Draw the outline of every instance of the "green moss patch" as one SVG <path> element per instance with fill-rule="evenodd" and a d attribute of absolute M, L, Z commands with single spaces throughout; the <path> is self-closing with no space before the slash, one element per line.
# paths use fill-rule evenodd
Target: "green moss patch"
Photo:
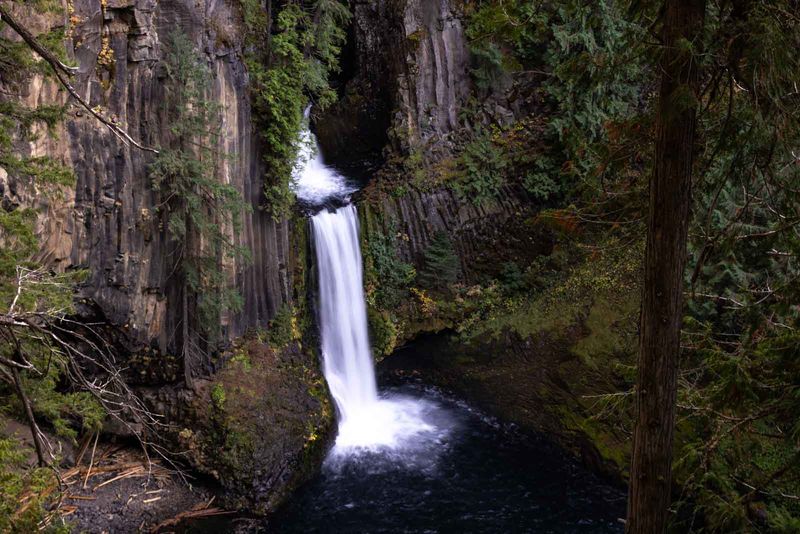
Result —
<path fill-rule="evenodd" d="M 272 510 L 315 469 L 323 453 L 332 428 L 333 414 L 323 379 L 319 373 L 313 355 L 302 352 L 295 341 L 279 352 L 254 339 L 242 344 L 212 382 L 208 380 L 197 387 L 197 396 L 191 406 L 192 426 L 180 432 L 180 441 L 189 452 L 192 463 L 200 470 L 216 478 L 227 491 L 231 505 L 253 509 L 258 513 Z"/>

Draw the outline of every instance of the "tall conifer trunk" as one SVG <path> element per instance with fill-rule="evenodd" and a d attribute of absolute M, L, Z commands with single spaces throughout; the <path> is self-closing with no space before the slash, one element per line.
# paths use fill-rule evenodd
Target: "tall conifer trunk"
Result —
<path fill-rule="evenodd" d="M 654 170 L 651 178 L 643 295 L 642 300 L 637 389 L 636 398 L 638 413 L 634 438 L 626 531 L 630 534 L 658 534 L 664 532 L 667 522 L 671 488 L 671 467 L 676 397 L 676 385 L 683 301 L 682 296 L 691 195 L 691 181 L 696 115 L 695 99 L 698 93 L 699 78 L 697 62 L 705 11 L 705 0 L 665 0 L 663 14 L 660 98 L 658 112 Z"/>

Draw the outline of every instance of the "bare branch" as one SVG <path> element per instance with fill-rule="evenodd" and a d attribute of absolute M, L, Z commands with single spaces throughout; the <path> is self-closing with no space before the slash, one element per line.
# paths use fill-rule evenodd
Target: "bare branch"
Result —
<path fill-rule="evenodd" d="M 0 337 L 15 347 L 14 359 L 0 357 L 0 371 L 5 380 L 15 385 L 20 399 L 26 412 L 42 463 L 46 465 L 42 441 L 43 437 L 33 417 L 33 409 L 18 378 L 20 370 L 43 374 L 23 353 L 21 340 L 33 342 L 43 350 L 48 363 L 52 359 L 62 362 L 66 378 L 76 387 L 90 394 L 103 408 L 106 413 L 125 427 L 139 441 L 149 465 L 151 452 L 161 458 L 181 477 L 186 478 L 177 462 L 179 455 L 152 441 L 162 434 L 166 426 L 161 415 L 151 411 L 125 381 L 122 368 L 116 363 L 112 348 L 93 326 L 81 324 L 66 317 L 64 310 L 56 308 L 28 311 L 18 306 L 0 313 Z M 55 280 L 42 270 L 18 270 L 15 281 L 18 285 L 15 295 L 22 295 L 35 285 L 69 285 Z M 87 376 L 86 369 L 92 369 L 92 376 Z"/>
<path fill-rule="evenodd" d="M 116 121 L 106 118 L 96 109 L 91 107 L 75 89 L 69 81 L 68 77 L 74 75 L 77 69 L 64 64 L 50 51 L 38 42 L 34 36 L 10 14 L 7 8 L 0 5 L 0 20 L 4 21 L 24 40 L 26 44 L 51 66 L 58 81 L 70 94 L 74 99 L 94 117 L 109 128 L 113 134 L 125 144 L 129 144 L 141 150 L 158 154 L 158 149 L 142 145 L 131 137 Z"/>

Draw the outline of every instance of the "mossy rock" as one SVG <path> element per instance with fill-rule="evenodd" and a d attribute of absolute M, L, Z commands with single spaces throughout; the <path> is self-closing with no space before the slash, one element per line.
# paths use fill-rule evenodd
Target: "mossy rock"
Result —
<path fill-rule="evenodd" d="M 179 433 L 179 440 L 194 467 L 218 480 L 225 491 L 228 506 L 264 513 L 274 510 L 292 491 L 314 473 L 326 450 L 332 435 L 334 415 L 325 384 L 313 355 L 301 351 L 295 342 L 278 352 L 252 339 L 236 349 L 234 355 L 212 381 L 204 381 L 195 385 L 196 394 L 190 406 L 188 426 Z"/>

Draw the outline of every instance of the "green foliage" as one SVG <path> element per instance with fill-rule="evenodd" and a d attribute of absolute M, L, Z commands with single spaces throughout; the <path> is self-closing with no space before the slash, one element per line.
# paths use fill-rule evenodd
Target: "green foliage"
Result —
<path fill-rule="evenodd" d="M 496 282 L 480 288 L 469 288 L 470 298 L 479 305 L 455 328 L 464 340 L 486 335 L 497 337 L 506 329 L 514 331 L 523 338 L 547 331 L 557 334 L 585 318 L 584 313 L 596 299 L 608 300 L 613 297 L 617 309 L 627 308 L 629 296 L 638 294 L 644 243 L 640 240 L 622 244 L 617 237 L 609 237 L 594 243 L 590 251 L 583 250 L 579 243 L 564 243 L 564 251 L 537 259 L 523 269 L 515 264 L 506 264 L 501 274 L 501 284 Z"/>
<path fill-rule="evenodd" d="M 478 88 L 483 91 L 493 88 L 506 73 L 520 69 L 538 46 L 535 39 L 538 19 L 538 9 L 533 2 L 518 0 L 502 2 L 474 0 L 466 3 L 465 7 L 468 17 L 466 33 L 470 46 L 473 62 L 472 76 Z"/>
<path fill-rule="evenodd" d="M 15 147 L 15 143 L 36 141 L 39 137 L 34 131 L 34 126 L 42 125 L 51 136 L 55 135 L 54 128 L 64 116 L 64 108 L 60 106 L 52 106 L 46 105 L 35 108 L 27 108 L 13 101 L 6 101 L 0 100 L 0 166 L 12 174 L 28 176 L 39 183 L 49 185 L 72 185 L 74 178 L 72 171 L 52 158 L 45 156 L 33 157 L 20 155 Z M 51 195 L 56 192 L 50 191 Z"/>
<path fill-rule="evenodd" d="M 772 508 L 769 518 L 769 526 L 775 534 L 791 534 L 800 531 L 800 518 L 781 507 Z"/>
<path fill-rule="evenodd" d="M 30 257 L 39 249 L 33 226 L 36 215 L 32 210 L 18 209 L 10 212 L 0 209 L 0 241 L 3 245 L 0 255 L 0 313 L 13 313 L 17 314 L 40 313 L 54 321 L 74 312 L 74 287 L 85 278 L 86 272 L 51 273 L 41 269 Z M 18 347 L 37 371 L 21 372 L 23 384 L 36 415 L 51 424 L 58 435 L 75 441 L 77 434 L 75 428 L 96 431 L 106 414 L 90 393 L 65 389 L 61 382 L 67 371 L 68 361 L 60 351 L 56 351 L 39 335 L 20 330 L 17 334 Z M 24 417 L 24 410 L 12 386 L 2 383 L 0 387 L 0 407 L 19 417 Z M 4 339 L 0 345 L 0 356 L 7 360 L 13 360 L 17 347 Z"/>
<path fill-rule="evenodd" d="M 54 471 L 47 468 L 27 468 L 25 452 L 31 452 L 21 448 L 20 443 L 14 438 L 0 438 L 0 531 L 11 534 L 24 534 L 40 531 L 40 524 L 45 518 L 48 506 L 53 497 L 51 492 L 58 484 Z M 44 529 L 45 532 L 70 532 L 62 523 L 61 528 L 54 525 Z"/>
<path fill-rule="evenodd" d="M 527 286 L 524 273 L 516 262 L 507 262 L 503 264 L 500 279 L 504 291 L 511 294 L 517 293 L 525 289 Z"/>
<path fill-rule="evenodd" d="M 55 137 L 55 127 L 63 117 L 65 110 L 62 106 L 44 105 L 34 108 L 27 108 L 5 94 L 0 97 L 0 167 L 19 182 L 16 186 L 27 191 L 33 196 L 40 195 L 54 200 L 61 193 L 60 186 L 71 186 L 74 182 L 74 175 L 69 168 L 49 157 L 36 157 L 25 155 L 23 145 L 38 140 L 40 130 Z M 35 264 L 27 260 L 38 250 L 38 243 L 34 231 L 36 211 L 24 208 L 0 209 L 0 301 L 7 306 L 16 292 L 16 266 L 35 269 Z M 0 38 L 0 77 L 9 82 L 11 88 L 26 81 L 35 71 L 34 66 L 40 63 L 26 45 Z M 31 300 L 36 300 L 42 295 L 30 296 Z M 54 50 L 63 50 L 63 46 L 57 46 Z M 38 290 L 45 285 L 37 285 Z M 49 8 L 45 4 L 40 8 Z"/>
<path fill-rule="evenodd" d="M 162 148 L 150 168 L 153 187 L 165 198 L 159 208 L 166 220 L 167 231 L 179 246 L 176 260 L 185 288 L 197 301 L 198 324 L 203 328 L 206 337 L 214 340 L 219 334 L 219 317 L 224 310 L 237 311 L 242 307 L 242 296 L 229 284 L 228 274 L 223 270 L 222 263 L 227 260 L 248 260 L 248 251 L 235 243 L 234 236 L 241 227 L 242 213 L 249 209 L 234 186 L 219 181 L 216 171 L 219 160 L 228 156 L 220 151 L 219 106 L 205 97 L 209 72 L 199 60 L 193 45 L 184 34 L 176 34 L 171 37 L 164 63 L 170 81 L 167 98 L 166 121 L 170 126 L 170 146 Z"/>
<path fill-rule="evenodd" d="M 377 357 L 387 356 L 392 353 L 396 346 L 398 338 L 398 329 L 388 311 L 379 311 L 370 306 L 368 309 L 368 320 L 372 349 L 373 354 Z"/>
<path fill-rule="evenodd" d="M 486 91 L 497 85 L 507 71 L 504 61 L 506 57 L 496 43 L 486 43 L 481 46 L 473 46 L 471 49 L 472 57 L 475 67 L 471 69 L 471 73 L 476 86 L 481 90 Z"/>
<path fill-rule="evenodd" d="M 551 157 L 543 156 L 533 161 L 533 166 L 523 177 L 522 184 L 526 191 L 536 200 L 545 202 L 564 193 L 565 188 L 562 182 L 558 182 L 558 175 L 554 170 L 555 166 Z"/>
<path fill-rule="evenodd" d="M 496 198 L 505 181 L 505 170 L 508 164 L 505 154 L 494 141 L 490 132 L 476 125 L 471 141 L 464 148 L 460 160 L 463 171 L 461 178 L 453 184 L 453 188 L 461 198 L 477 205 L 483 204 Z"/>
<path fill-rule="evenodd" d="M 647 55 L 643 51 L 646 32 L 640 21 L 651 14 L 630 15 L 636 11 L 627 0 L 544 2 L 476 0 L 468 3 L 468 32 L 472 48 L 481 50 L 479 63 L 488 63 L 509 72 L 523 68 L 540 74 L 543 79 L 541 93 L 551 109 L 547 114 L 545 136 L 536 140 L 547 144 L 546 152 L 531 158 L 530 166 L 522 172 L 524 188 L 538 201 L 550 201 L 576 188 L 594 198 L 603 181 L 630 157 L 641 156 L 642 136 L 634 142 L 639 153 L 610 145 L 629 142 L 629 130 L 621 140 L 616 124 L 639 118 L 653 79 Z M 632 201 L 639 202 L 639 188 L 629 185 L 623 195 L 633 193 Z M 486 79 L 488 75 L 480 75 L 477 80 Z"/>
<path fill-rule="evenodd" d="M 226 397 L 224 386 L 222 384 L 216 383 L 213 387 L 211 393 L 211 397 L 212 403 L 215 409 L 219 411 L 223 411 L 225 407 Z"/>
<path fill-rule="evenodd" d="M 452 243 L 446 232 L 439 231 L 435 233 L 431 241 L 424 251 L 423 266 L 418 274 L 417 278 L 421 286 L 429 289 L 438 288 L 444 288 L 456 282 L 461 272 L 460 260 L 456 253 Z"/>
<path fill-rule="evenodd" d="M 371 285 L 368 281 L 367 294 L 371 303 L 384 310 L 391 310 L 397 306 L 407 297 L 410 283 L 414 280 L 416 273 L 413 266 L 400 260 L 398 256 L 398 234 L 395 221 L 390 221 L 387 225 L 385 232 L 375 232 L 370 234 L 365 251 L 365 262 L 368 279 L 375 280 Z"/>
<path fill-rule="evenodd" d="M 550 121 L 550 127 L 564 144 L 569 154 L 577 154 L 605 136 L 607 123 L 630 116 L 640 102 L 649 80 L 646 62 L 637 54 L 642 48 L 631 44 L 643 41 L 644 30 L 625 13 L 629 6 L 624 0 L 604 0 L 597 2 L 560 2 L 549 14 L 549 31 L 553 40 L 545 55 L 545 61 L 552 70 L 552 76 L 548 77 L 545 86 L 548 95 L 558 103 L 558 112 Z M 584 160 L 590 154 L 582 154 Z"/>
<path fill-rule="evenodd" d="M 277 312 L 275 317 L 269 322 L 268 340 L 271 347 L 277 350 L 284 348 L 292 342 L 300 339 L 301 333 L 298 326 L 298 322 L 293 309 L 290 305 L 286 304 Z"/>
<path fill-rule="evenodd" d="M 796 347 L 798 255 L 798 172 L 796 151 L 800 141 L 798 95 L 793 86 L 800 63 L 792 51 L 800 41 L 800 22 L 783 14 L 796 8 L 791 2 L 776 2 L 737 9 L 731 3 L 710 4 L 703 43 L 680 43 L 687 54 L 702 50 L 703 92 L 699 95 L 681 92 L 677 108 L 698 107 L 698 146 L 687 280 L 688 291 L 680 378 L 679 404 L 681 408 L 675 468 L 682 498 L 676 505 L 674 529 L 710 532 L 767 531 L 779 523 L 789 525 L 800 513 L 795 500 L 784 496 L 798 494 L 796 412 L 797 365 L 791 347 Z M 558 150 L 547 154 L 560 174 L 578 179 L 572 210 L 584 221 L 601 223 L 609 234 L 635 234 L 643 215 L 642 178 L 650 172 L 654 128 L 653 73 L 661 52 L 643 37 L 657 18 L 650 5 L 605 2 L 579 5 L 571 2 L 552 6 L 549 25 L 555 43 L 544 56 L 550 66 L 545 87 L 557 109 L 549 124 Z"/>
<path fill-rule="evenodd" d="M 59 384 L 67 373 L 67 360 L 42 349 L 35 340 L 23 339 L 22 344 L 25 355 L 37 368 L 45 370 L 41 375 L 33 372 L 22 374 L 23 387 L 30 401 L 35 415 L 39 421 L 45 421 L 50 425 L 58 436 L 77 444 L 78 432 L 96 432 L 102 427 L 102 423 L 106 416 L 106 412 L 98 402 L 90 393 L 83 391 L 70 391 Z M 0 388 L 0 409 L 19 418 L 24 418 L 24 409 L 14 390 L 4 383 Z M 4 348 L 0 352 L 7 359 L 12 354 Z"/>
<path fill-rule="evenodd" d="M 322 110 L 337 98 L 328 81 L 330 74 L 338 71 L 338 56 L 346 38 L 345 27 L 350 17 L 350 12 L 346 5 L 338 0 L 288 1 L 280 7 L 274 22 L 270 21 L 259 0 L 241 0 L 243 15 L 248 31 L 247 39 L 248 51 L 246 59 L 252 90 L 253 104 L 266 149 L 265 158 L 268 178 L 265 188 L 266 206 L 275 219 L 279 219 L 287 215 L 294 200 L 289 186 L 298 148 L 297 141 L 302 123 L 303 111 L 309 98 Z"/>

